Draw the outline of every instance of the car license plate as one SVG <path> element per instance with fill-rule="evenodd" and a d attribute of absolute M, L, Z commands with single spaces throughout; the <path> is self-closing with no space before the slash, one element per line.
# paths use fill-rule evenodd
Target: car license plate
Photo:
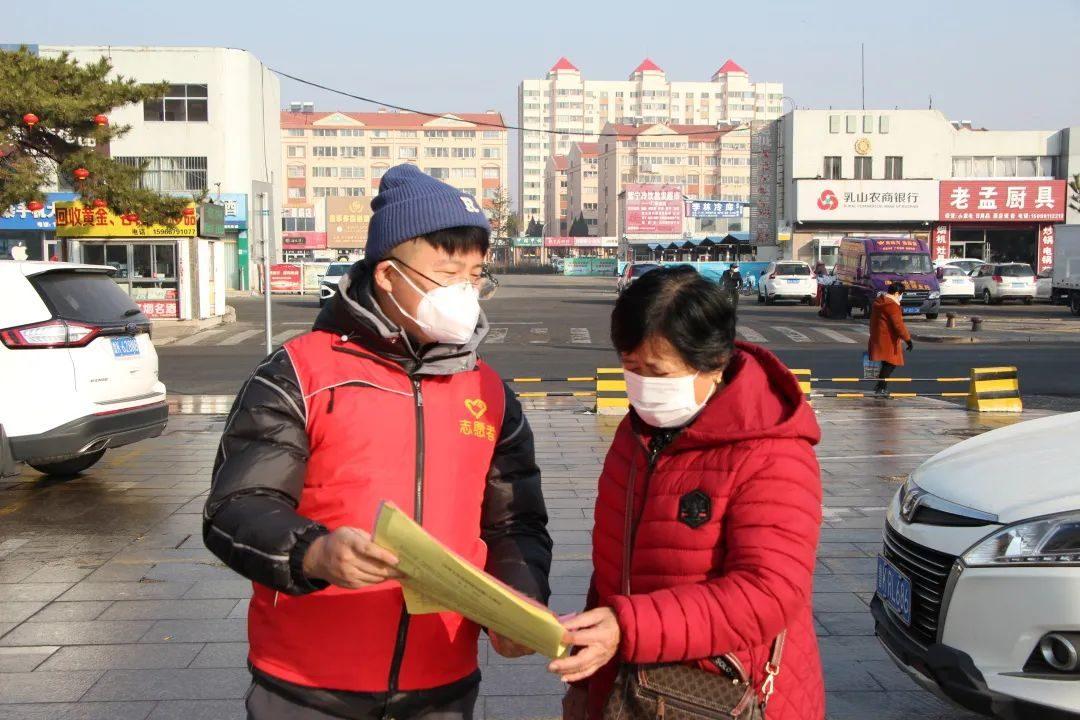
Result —
<path fill-rule="evenodd" d="M 917 306 L 912 306 L 910 307 L 903 307 L 902 310 L 903 314 L 909 315 L 916 314 L 920 314 L 921 308 Z"/>
<path fill-rule="evenodd" d="M 1011 287 L 1016 288 L 1021 288 L 1026 287 L 1026 283 L 1011 283 Z"/>
<path fill-rule="evenodd" d="M 798 279 L 786 279 L 786 282 L 790 284 L 796 284 L 800 282 Z"/>
<path fill-rule="evenodd" d="M 127 357 L 138 356 L 140 352 L 136 338 L 129 336 L 111 338 L 111 341 L 114 357 Z"/>
<path fill-rule="evenodd" d="M 907 625 L 911 625 L 911 610 L 912 588 L 910 579 L 898 570 L 888 561 L 883 557 L 879 555 L 877 559 L 877 594 L 896 615 Z"/>

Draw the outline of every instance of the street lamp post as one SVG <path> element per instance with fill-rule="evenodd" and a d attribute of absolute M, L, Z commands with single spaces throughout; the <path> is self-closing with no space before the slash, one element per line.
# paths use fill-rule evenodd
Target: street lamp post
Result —
<path fill-rule="evenodd" d="M 270 214 L 268 192 L 260 193 L 261 208 L 260 212 L 261 218 L 263 283 L 265 318 L 265 348 L 267 357 L 272 353 L 272 311 L 270 277 Z"/>

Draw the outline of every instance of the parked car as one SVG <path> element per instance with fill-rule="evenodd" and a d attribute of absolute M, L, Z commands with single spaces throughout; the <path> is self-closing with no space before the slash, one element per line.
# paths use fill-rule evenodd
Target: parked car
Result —
<path fill-rule="evenodd" d="M 617 292 L 620 294 L 626 290 L 631 285 L 633 281 L 650 271 L 661 267 L 658 263 L 641 262 L 639 263 L 629 263 L 617 280 Z"/>
<path fill-rule="evenodd" d="M 1023 263 L 997 263 L 983 265 L 973 274 L 976 295 L 986 304 L 999 304 L 1006 299 L 1018 299 L 1029 305 L 1033 303 L 1036 291 L 1036 283 L 1034 273 L 1030 265 Z"/>
<path fill-rule="evenodd" d="M 805 262 L 793 261 L 771 262 L 761 274 L 757 290 L 758 302 L 769 304 L 779 300 L 792 300 L 808 304 L 816 297 L 818 289 L 818 281 L 809 265 Z"/>
<path fill-rule="evenodd" d="M 0 377 L 4 378 L 0 417 L 0 472 L 14 470 L 14 462 L 23 462 L 46 474 L 62 476 L 75 475 L 96 463 L 107 450 L 161 434 L 167 422 L 166 387 L 158 380 L 158 359 L 150 337 L 151 322 L 110 276 L 113 267 L 53 262 L 0 261 Z"/>
<path fill-rule="evenodd" d="M 1073 316 L 1080 316 L 1080 225 L 1056 225 L 1055 229 L 1056 235 L 1053 251 L 1052 301 L 1067 304 Z"/>
<path fill-rule="evenodd" d="M 1042 302 L 1052 302 L 1052 291 L 1053 271 L 1051 269 L 1040 272 L 1036 277 L 1036 290 L 1035 299 Z"/>
<path fill-rule="evenodd" d="M 966 258 L 954 258 L 935 264 L 938 266 L 951 266 L 961 268 L 965 274 L 970 275 L 978 268 L 986 262 L 982 259 Z"/>
<path fill-rule="evenodd" d="M 882 554 L 877 559 L 877 589 L 870 605 L 878 637 L 894 661 L 919 684 L 967 709 L 1004 718 L 1072 718 L 1080 711 L 1080 507 L 1075 474 L 1080 455 L 1075 439 L 1080 435 L 1080 412 L 1019 423 L 966 440 L 934 456 L 915 470 L 887 508 Z M 1017 479 L 1017 459 L 1023 463 L 1023 481 Z"/>
<path fill-rule="evenodd" d="M 838 285 L 846 288 L 848 309 L 860 308 L 864 317 L 868 317 L 874 300 L 893 282 L 900 282 L 905 288 L 901 303 L 904 316 L 923 315 L 929 320 L 936 320 L 940 311 L 940 291 L 928 249 L 924 241 L 913 238 L 883 237 L 845 237 L 841 242 L 835 273 Z"/>
<path fill-rule="evenodd" d="M 942 302 L 952 300 L 965 305 L 975 298 L 975 288 L 974 281 L 962 268 L 951 265 L 944 265 L 937 268 L 936 274 L 938 279 Z"/>
<path fill-rule="evenodd" d="M 319 284 L 319 306 L 323 307 L 325 303 L 336 295 L 339 281 L 348 271 L 353 264 L 349 262 L 332 262 L 326 269 L 325 273 L 318 278 Z"/>

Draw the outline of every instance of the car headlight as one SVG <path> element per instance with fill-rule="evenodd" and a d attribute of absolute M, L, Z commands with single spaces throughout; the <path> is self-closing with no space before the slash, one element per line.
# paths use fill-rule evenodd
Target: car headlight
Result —
<path fill-rule="evenodd" d="M 940 291 L 931 291 L 929 295 L 930 300 L 931 299 L 939 299 L 941 294 Z"/>
<path fill-rule="evenodd" d="M 1015 523 L 997 531 L 977 543 L 961 557 L 968 566 L 1035 565 L 1063 565 L 1080 566 L 1080 510 Z"/>

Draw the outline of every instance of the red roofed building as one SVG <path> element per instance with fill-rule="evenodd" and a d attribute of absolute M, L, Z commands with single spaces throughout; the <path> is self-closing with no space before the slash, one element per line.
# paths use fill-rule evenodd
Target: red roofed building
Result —
<path fill-rule="evenodd" d="M 590 236 L 598 236 L 599 178 L 598 165 L 599 143 L 573 143 L 568 158 L 567 181 L 567 215 L 569 228 L 579 217 L 584 219 Z"/>
<path fill-rule="evenodd" d="M 627 125 L 635 124 L 703 125 L 715 128 L 720 123 L 747 123 L 778 118 L 781 114 L 782 84 L 773 82 L 752 82 L 746 70 L 733 60 L 727 59 L 710 79 L 698 81 L 672 81 L 653 58 L 646 58 L 636 65 L 627 80 L 596 80 L 585 78 L 579 69 L 564 57 L 558 59 L 543 78 L 522 80 L 518 94 L 518 124 L 541 132 L 522 132 L 519 147 L 520 169 L 517 202 L 526 223 L 531 217 L 541 221 L 546 217 L 544 176 L 548 158 L 553 155 L 569 155 L 574 143 L 598 141 L 601 129 L 608 123 Z"/>

